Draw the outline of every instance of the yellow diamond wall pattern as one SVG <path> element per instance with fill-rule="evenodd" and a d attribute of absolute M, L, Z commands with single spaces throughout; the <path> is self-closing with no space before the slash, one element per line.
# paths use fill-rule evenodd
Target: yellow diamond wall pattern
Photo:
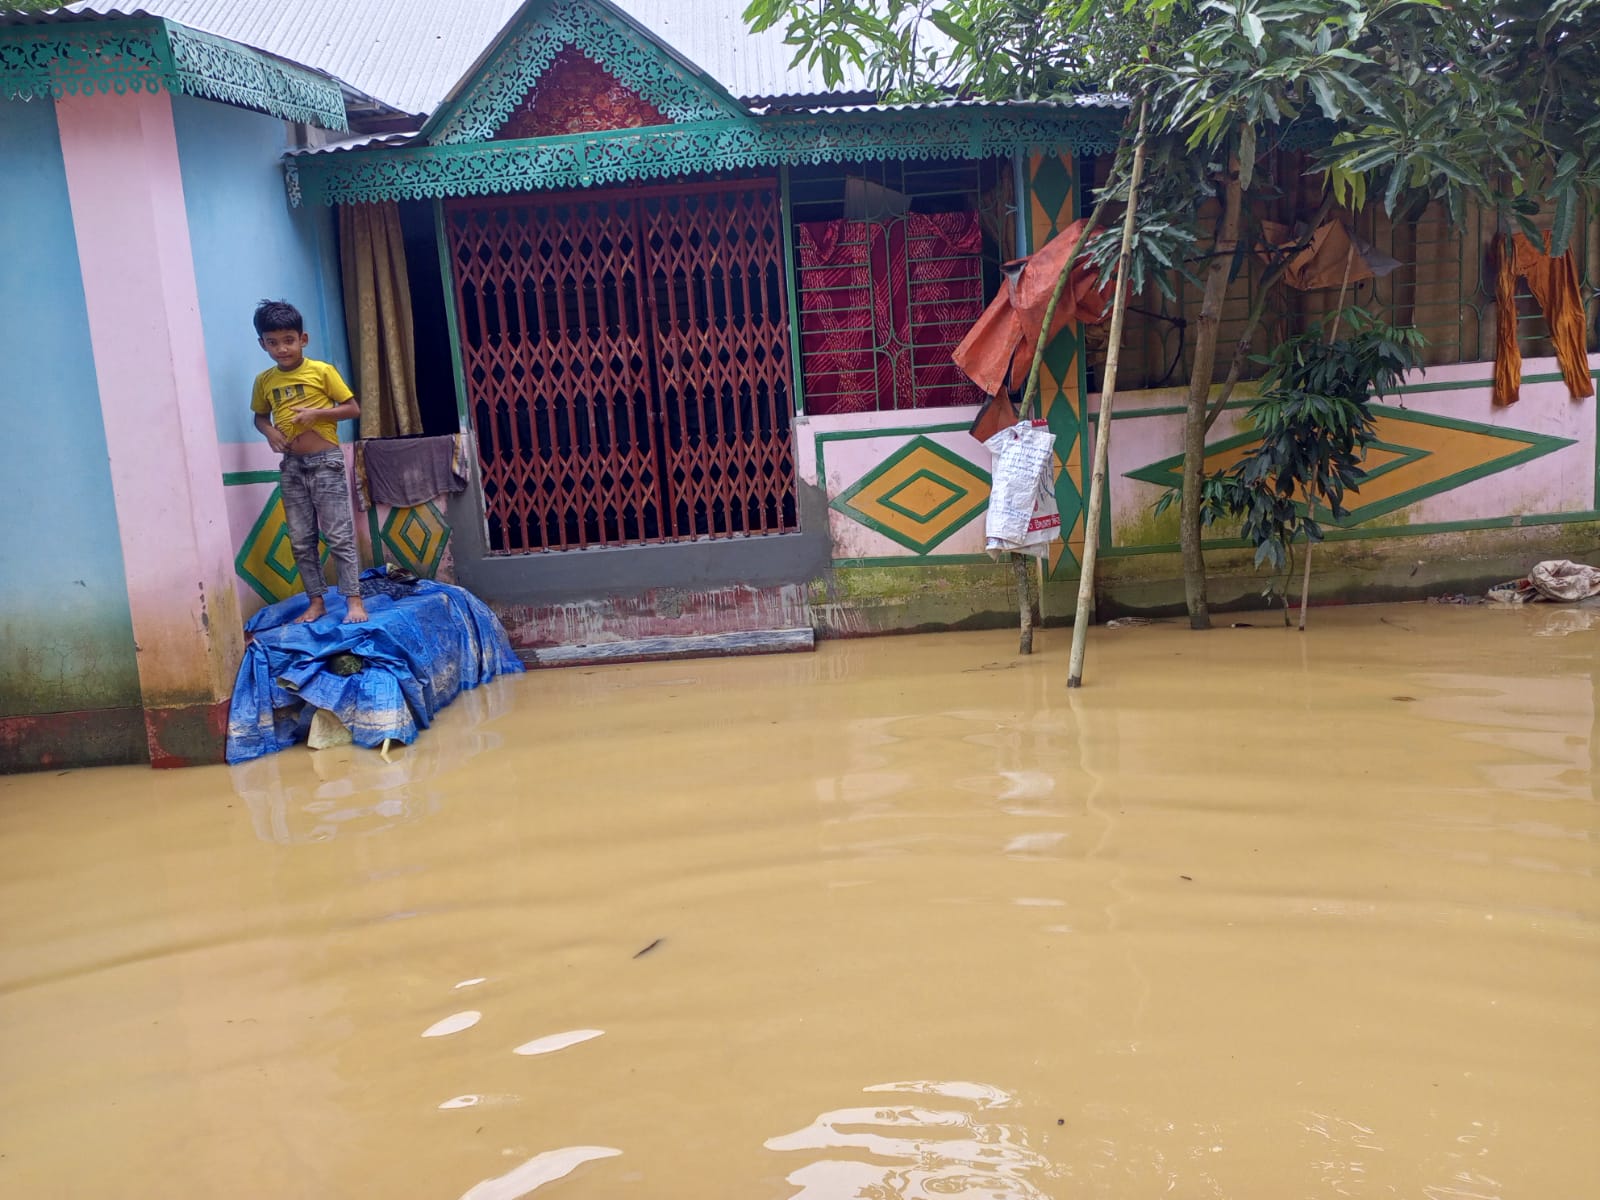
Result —
<path fill-rule="evenodd" d="M 283 509 L 281 490 L 274 487 L 254 526 L 245 539 L 235 559 L 236 571 L 263 600 L 275 603 L 303 591 L 294 559 Z M 325 565 L 328 557 L 327 544 L 319 541 L 319 556 Z"/>
<path fill-rule="evenodd" d="M 382 527 L 380 534 L 384 547 L 401 565 L 420 577 L 434 578 L 452 530 L 431 500 L 419 506 L 395 508 L 389 514 Z"/>
<path fill-rule="evenodd" d="M 943 446 L 921 435 L 906 443 L 831 502 L 830 507 L 920 555 L 928 553 L 985 509 L 991 488 L 991 476 Z"/>

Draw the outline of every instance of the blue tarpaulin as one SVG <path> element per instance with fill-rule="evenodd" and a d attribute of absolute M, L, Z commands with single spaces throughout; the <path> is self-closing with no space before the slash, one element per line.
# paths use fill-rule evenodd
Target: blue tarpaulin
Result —
<path fill-rule="evenodd" d="M 375 748 L 387 738 L 408 745 L 458 693 L 500 675 L 524 670 L 498 620 L 489 608 L 464 589 L 423 579 L 400 586 L 387 582 L 384 567 L 362 573 L 388 591 L 364 597 L 370 620 L 344 625 L 344 599 L 331 590 L 325 596 L 329 614 L 311 623 L 293 624 L 309 603 L 302 594 L 260 610 L 244 626 L 251 636 L 231 700 L 226 756 L 229 763 L 243 762 L 287 747 L 304 737 L 313 707 L 330 710 L 349 729 L 355 744 Z M 355 674 L 341 675 L 329 669 L 329 661 L 341 655 L 355 655 L 363 665 Z"/>

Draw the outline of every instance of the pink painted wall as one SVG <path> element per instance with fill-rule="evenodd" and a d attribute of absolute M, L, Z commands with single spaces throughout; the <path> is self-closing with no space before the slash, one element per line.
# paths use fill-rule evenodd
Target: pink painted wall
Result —
<path fill-rule="evenodd" d="M 223 488 L 223 501 L 233 553 L 239 553 L 254 530 L 276 487 L 280 457 L 271 451 L 263 438 L 250 442 L 225 442 L 218 447 L 221 470 L 228 475 L 272 475 L 272 479 L 247 482 L 231 482 Z M 351 500 L 359 557 L 363 567 L 373 562 L 366 512 L 359 508 L 354 495 L 353 447 L 347 442 L 342 444 L 346 462 L 347 478 L 351 485 Z M 233 568 L 229 561 L 241 616 L 247 618 L 265 606 L 265 601 Z"/>
<path fill-rule="evenodd" d="M 821 483 L 830 501 L 838 497 L 912 439 L 922 435 L 987 474 L 992 464 L 989 452 L 966 431 L 978 412 L 976 406 L 896 411 L 803 418 L 797 425 L 797 470 L 807 484 Z M 909 563 L 924 556 L 830 507 L 828 518 L 834 559 L 879 558 L 905 558 Z M 984 550 L 984 522 L 982 511 L 929 552 L 936 556 L 981 554 Z M 841 433 L 878 435 L 834 440 L 826 435 Z M 951 425 L 957 429 L 930 430 Z"/>
<path fill-rule="evenodd" d="M 226 509 L 170 99 L 165 92 L 66 96 L 55 102 L 83 280 L 145 706 L 213 701 L 228 695 L 242 647 L 232 565 L 232 541 Z"/>
<path fill-rule="evenodd" d="M 1433 367 L 1408 377 L 1407 386 L 1422 389 L 1383 399 L 1383 405 L 1483 426 L 1486 431 L 1522 431 L 1567 440 L 1570 444 L 1523 463 L 1421 498 L 1378 520 L 1391 527 L 1589 512 L 1596 510 L 1597 416 L 1595 399 L 1572 401 L 1560 380 L 1525 383 L 1517 405 L 1495 406 L 1489 384 L 1494 365 L 1488 362 Z M 1123 393 L 1117 398 L 1109 474 L 1114 545 L 1165 544 L 1165 536 L 1151 541 L 1150 508 L 1163 493 L 1161 486 L 1129 478 L 1129 473 L 1180 453 L 1183 416 L 1171 412 L 1133 417 L 1138 411 L 1179 407 L 1183 402 L 1182 388 Z M 1208 446 L 1239 432 L 1243 409 L 1229 409 L 1210 432 Z M 1560 374 L 1554 358 L 1524 360 L 1524 378 Z M 1600 353 L 1590 356 L 1591 368 L 1600 368 Z M 1404 433 L 1404 423 L 1392 427 Z"/>

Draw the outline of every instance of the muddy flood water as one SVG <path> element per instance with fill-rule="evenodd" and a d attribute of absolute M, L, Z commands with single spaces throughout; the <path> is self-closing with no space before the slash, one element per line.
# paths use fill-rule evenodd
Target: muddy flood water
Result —
<path fill-rule="evenodd" d="M 1176 623 L 1093 632 L 1086 688 L 1064 690 L 1069 631 L 1047 629 L 1029 660 L 1005 631 L 824 643 L 815 654 L 545 671 L 470 692 L 390 764 L 371 751 L 297 749 L 237 769 L 55 771 L 0 780 L 0 1196 L 493 1199 L 595 1197 L 834 1200 L 918 1197 L 1536 1200 L 1600 1196 L 1600 806 L 1599 612 L 1401 606 L 1314 611 L 1308 635 L 1256 623 L 1195 636 Z"/>

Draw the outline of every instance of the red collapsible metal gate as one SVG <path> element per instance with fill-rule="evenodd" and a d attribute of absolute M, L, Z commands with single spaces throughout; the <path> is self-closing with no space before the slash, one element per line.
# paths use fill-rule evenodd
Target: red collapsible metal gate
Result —
<path fill-rule="evenodd" d="M 467 394 L 479 448 L 491 552 L 514 553 L 784 532 L 797 529 L 791 434 L 792 409 L 781 208 L 773 181 L 751 181 L 447 202 L 445 212 Z"/>

